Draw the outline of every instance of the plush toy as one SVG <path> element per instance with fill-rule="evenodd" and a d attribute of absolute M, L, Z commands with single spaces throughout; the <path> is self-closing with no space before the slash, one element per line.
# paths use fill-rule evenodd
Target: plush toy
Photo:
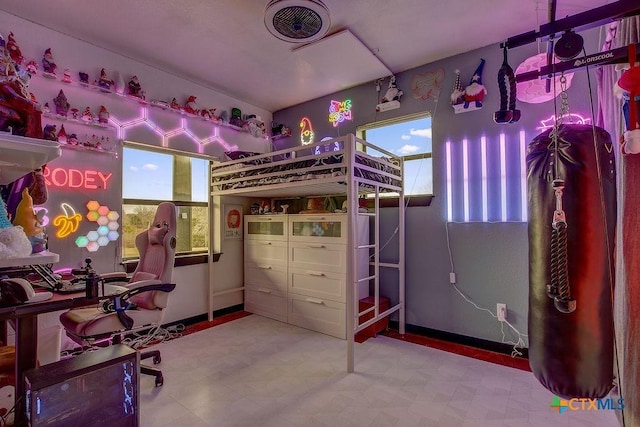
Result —
<path fill-rule="evenodd" d="M 33 200 L 26 187 L 22 192 L 22 199 L 16 209 L 16 214 L 13 222 L 14 226 L 21 226 L 31 243 L 33 253 L 41 252 L 45 249 L 46 241 L 42 224 L 42 218 L 38 217 L 33 208 Z"/>
<path fill-rule="evenodd" d="M 198 115 L 200 110 L 196 102 L 197 97 L 192 95 L 186 99 L 185 104 L 183 108 L 183 111 L 188 114 L 194 115 Z"/>
<path fill-rule="evenodd" d="M 4 201 L 0 200 L 0 259 L 9 259 L 29 256 L 32 252 L 32 246 L 22 227 L 12 225 L 9 221 Z"/>
<path fill-rule="evenodd" d="M 391 76 L 390 79 L 388 88 L 386 92 L 381 101 L 381 103 L 384 103 L 392 101 L 399 101 L 402 95 L 403 95 L 403 91 L 399 90 L 397 86 L 395 76 Z"/>
<path fill-rule="evenodd" d="M 626 130 L 623 135 L 621 150 L 623 154 L 636 154 L 640 153 L 640 66 L 636 65 L 634 60 L 636 57 L 636 49 L 634 44 L 629 45 L 629 68 L 622 74 L 617 83 L 620 88 L 626 92 L 623 96 L 625 100 L 623 107 L 623 114 L 625 118 L 626 126 Z"/>
<path fill-rule="evenodd" d="M 477 68 L 472 77 L 469 85 L 465 88 L 464 101 L 464 107 L 465 109 L 469 108 L 470 104 L 474 103 L 476 108 L 481 108 L 484 97 L 487 93 L 486 89 L 482 82 L 482 76 L 485 60 L 481 58 L 481 63 Z"/>

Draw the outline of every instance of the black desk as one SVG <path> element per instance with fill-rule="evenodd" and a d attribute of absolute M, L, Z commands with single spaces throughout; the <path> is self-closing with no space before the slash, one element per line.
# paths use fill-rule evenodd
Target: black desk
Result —
<path fill-rule="evenodd" d="M 15 332 L 15 373 L 16 385 L 15 396 L 16 402 L 15 415 L 15 426 L 26 425 L 26 410 L 24 397 L 25 391 L 23 373 L 28 370 L 36 367 L 37 361 L 37 315 L 46 313 L 93 305 L 98 303 L 99 299 L 87 299 L 84 293 L 62 295 L 54 294 L 53 298 L 47 301 L 27 304 L 4 308 L 0 308 L 0 338 L 6 345 L 6 321 L 13 321 Z"/>

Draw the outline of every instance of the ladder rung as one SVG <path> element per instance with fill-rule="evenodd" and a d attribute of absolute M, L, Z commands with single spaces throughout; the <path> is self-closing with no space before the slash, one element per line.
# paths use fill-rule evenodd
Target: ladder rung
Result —
<path fill-rule="evenodd" d="M 372 275 L 372 276 L 367 277 L 359 279 L 358 279 L 357 283 L 368 281 L 376 278 L 376 275 Z"/>
<path fill-rule="evenodd" d="M 400 268 L 400 264 L 398 263 L 382 263 L 382 262 L 378 264 L 379 267 L 392 268 Z M 375 265 L 375 262 L 371 262 L 368 264 L 372 265 Z"/>
<path fill-rule="evenodd" d="M 374 244 L 370 244 L 368 245 L 360 245 L 356 248 L 359 249 L 364 249 L 371 248 L 375 248 L 376 245 Z"/>

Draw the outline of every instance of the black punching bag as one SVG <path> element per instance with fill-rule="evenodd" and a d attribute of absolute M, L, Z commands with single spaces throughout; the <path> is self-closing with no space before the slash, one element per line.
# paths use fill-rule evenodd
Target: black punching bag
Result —
<path fill-rule="evenodd" d="M 613 365 L 614 337 L 612 303 L 616 209 L 615 164 L 612 141 L 608 133 L 601 128 L 576 124 L 560 124 L 558 128 L 557 146 L 552 136 L 553 128 L 535 137 L 529 144 L 527 158 L 528 179 L 529 299 L 528 333 L 529 337 L 529 362 L 533 373 L 542 385 L 557 396 L 565 398 L 604 398 L 613 386 Z"/>

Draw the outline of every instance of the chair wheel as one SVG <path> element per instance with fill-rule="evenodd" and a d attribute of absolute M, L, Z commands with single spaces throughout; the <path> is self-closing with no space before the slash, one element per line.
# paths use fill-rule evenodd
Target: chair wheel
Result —
<path fill-rule="evenodd" d="M 162 386 L 164 381 L 163 380 L 163 376 L 157 376 L 155 382 L 155 386 L 158 387 Z"/>
<path fill-rule="evenodd" d="M 153 362 L 154 364 L 158 364 L 161 363 L 161 356 L 159 355 L 153 357 Z"/>

